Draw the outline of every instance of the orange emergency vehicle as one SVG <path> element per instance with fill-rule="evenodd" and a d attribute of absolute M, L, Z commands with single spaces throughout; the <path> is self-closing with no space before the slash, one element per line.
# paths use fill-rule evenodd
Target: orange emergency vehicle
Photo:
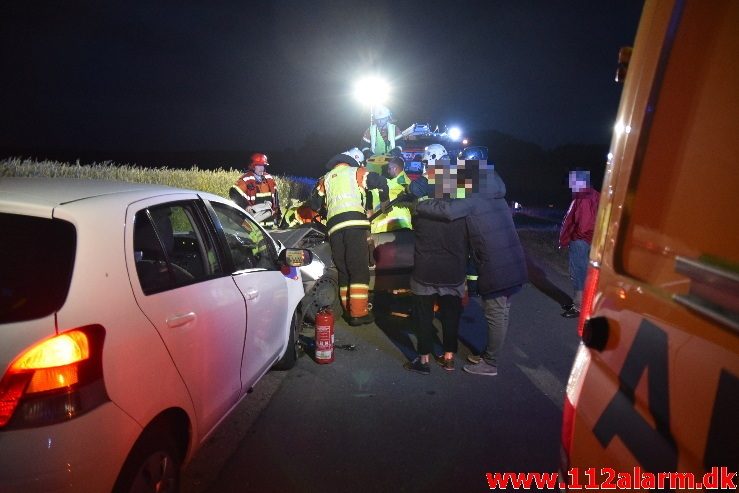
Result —
<path fill-rule="evenodd" d="M 710 481 L 723 467 L 726 473 L 739 470 L 739 196 L 739 2 L 735 0 L 648 0 L 645 4 L 627 71 L 603 185 L 579 327 L 582 337 L 568 383 L 563 415 L 561 472 L 570 489 L 583 489 L 587 485 L 604 487 L 603 481 L 631 480 L 636 489 L 649 488 L 649 482 L 635 482 L 659 473 L 680 473 L 667 489 L 689 489 L 689 479 Z"/>

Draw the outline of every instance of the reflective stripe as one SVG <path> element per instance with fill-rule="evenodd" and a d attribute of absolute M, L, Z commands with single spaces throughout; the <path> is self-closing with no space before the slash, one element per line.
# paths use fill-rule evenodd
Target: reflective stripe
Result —
<path fill-rule="evenodd" d="M 370 127 L 370 149 L 373 154 L 384 154 L 395 147 L 396 125 L 389 123 L 387 125 L 387 129 L 388 139 L 387 143 L 382 136 L 381 131 L 377 125 L 373 123 Z M 380 148 L 377 143 L 382 143 Z"/>
<path fill-rule="evenodd" d="M 329 229 L 328 233 L 329 235 L 337 231 L 346 227 L 353 226 L 358 226 L 369 227 L 369 220 L 348 220 L 350 221 L 345 221 L 338 224 Z"/>

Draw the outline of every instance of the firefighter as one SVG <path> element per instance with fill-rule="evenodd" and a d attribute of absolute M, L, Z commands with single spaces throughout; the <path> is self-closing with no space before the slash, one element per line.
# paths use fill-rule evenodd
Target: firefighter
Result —
<path fill-rule="evenodd" d="M 260 223 L 266 227 L 274 227 L 281 217 L 277 187 L 274 178 L 265 169 L 269 165 L 267 157 L 264 153 L 252 153 L 246 172 L 239 177 L 229 191 L 230 198 L 240 206 L 248 211 L 252 207 L 258 204 L 269 203 L 273 213 L 265 220 Z"/>
<path fill-rule="evenodd" d="M 280 223 L 280 228 L 293 228 L 298 227 L 302 224 L 317 223 L 321 223 L 321 218 L 319 214 L 311 209 L 309 204 L 293 198 L 291 205 L 285 213 Z"/>
<path fill-rule="evenodd" d="M 372 155 L 384 154 L 388 153 L 396 147 L 396 141 L 399 137 L 400 133 L 396 125 L 392 123 L 393 119 L 390 111 L 387 107 L 379 105 L 375 107 L 372 117 L 373 117 L 371 125 L 365 132 L 363 136 L 364 142 L 369 143 L 369 149 Z"/>
<path fill-rule="evenodd" d="M 362 167 L 364 156 L 359 149 L 353 148 L 330 159 L 326 165 L 328 173 L 321 177 L 311 195 L 310 202 L 311 207 L 315 212 L 326 208 L 326 222 L 333 259 L 338 271 L 339 296 L 349 325 L 356 326 L 372 323 L 375 317 L 368 309 L 369 274 L 368 239 L 369 221 L 366 215 L 366 200 L 367 190 L 378 189 L 383 211 L 387 208 L 388 198 L 388 186 L 385 178 Z"/>
<path fill-rule="evenodd" d="M 407 203 L 403 204 L 395 203 L 391 209 L 387 212 L 376 216 L 371 223 L 371 233 L 376 233 L 392 231 L 400 229 L 411 229 L 411 213 Z M 389 195 L 391 201 L 399 197 L 408 193 L 408 187 L 411 181 L 404 170 L 404 160 L 400 157 L 392 157 L 387 164 Z M 379 214 L 381 202 L 379 199 L 378 191 L 372 190 L 373 208 L 373 214 Z"/>

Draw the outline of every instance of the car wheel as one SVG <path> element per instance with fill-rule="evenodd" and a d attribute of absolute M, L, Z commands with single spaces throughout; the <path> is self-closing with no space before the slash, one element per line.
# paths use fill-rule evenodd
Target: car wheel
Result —
<path fill-rule="evenodd" d="M 171 493 L 179 491 L 181 455 L 175 443 L 170 428 L 163 423 L 159 423 L 147 429 L 138 440 L 126 460 L 113 490 L 114 493 Z"/>
<path fill-rule="evenodd" d="M 298 343 L 299 339 L 299 319 L 297 311 L 293 313 L 292 320 L 289 329 L 289 336 L 287 348 L 284 355 L 277 362 L 273 367 L 274 370 L 283 371 L 291 369 L 296 364 L 298 357 L 299 347 Z"/>
<path fill-rule="evenodd" d="M 329 270 L 321 278 L 316 281 L 311 289 L 305 296 L 302 301 L 301 306 L 302 311 L 306 320 L 313 323 L 319 310 L 325 307 L 330 307 L 336 321 L 342 316 L 343 312 L 338 292 L 338 284 L 336 278 L 336 274 Z"/>

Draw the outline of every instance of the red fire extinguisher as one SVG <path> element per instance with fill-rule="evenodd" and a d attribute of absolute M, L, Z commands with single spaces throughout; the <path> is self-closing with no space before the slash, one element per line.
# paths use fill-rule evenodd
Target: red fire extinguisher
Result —
<path fill-rule="evenodd" d="M 315 361 L 320 364 L 327 364 L 334 361 L 334 319 L 331 309 L 326 307 L 320 310 L 317 314 L 315 320 Z"/>

